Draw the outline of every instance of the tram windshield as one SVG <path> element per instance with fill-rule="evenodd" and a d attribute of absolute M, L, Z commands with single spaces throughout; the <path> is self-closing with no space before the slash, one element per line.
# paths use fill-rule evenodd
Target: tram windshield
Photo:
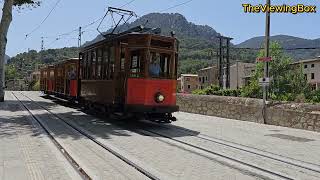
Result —
<path fill-rule="evenodd" d="M 163 53 L 152 52 L 150 53 L 149 66 L 149 76 L 153 78 L 170 78 L 170 62 L 171 58 L 170 55 Z"/>

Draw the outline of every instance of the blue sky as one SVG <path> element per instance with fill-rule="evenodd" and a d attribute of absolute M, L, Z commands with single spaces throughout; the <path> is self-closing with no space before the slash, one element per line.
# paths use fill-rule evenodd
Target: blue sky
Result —
<path fill-rule="evenodd" d="M 28 49 L 40 50 L 41 44 L 41 36 L 52 36 L 45 39 L 45 48 L 59 48 L 67 46 L 77 46 L 77 39 L 78 32 L 74 32 L 58 40 L 55 40 L 58 34 L 64 33 L 91 22 L 103 16 L 108 6 L 120 6 L 131 0 L 62 0 L 43 25 L 25 40 L 25 35 L 34 29 L 45 17 L 56 2 L 56 0 L 43 0 L 42 5 L 34 9 L 14 10 L 13 19 L 9 32 L 8 39 L 7 54 L 13 56 Z M 182 14 L 190 21 L 196 24 L 207 25 L 212 26 L 218 33 L 235 38 L 232 42 L 236 44 L 244 41 L 252 37 L 264 35 L 265 14 L 247 14 L 243 12 L 242 3 L 261 4 L 265 3 L 266 0 L 195 0 L 189 3 L 167 11 L 166 12 L 172 13 L 177 12 Z M 301 14 L 297 15 L 287 14 L 272 14 L 271 25 L 271 35 L 283 34 L 296 36 L 311 39 L 320 38 L 320 0 L 270 0 L 276 4 L 297 4 L 299 3 L 318 6 L 318 12 L 315 14 Z M 137 0 L 125 7 L 134 11 L 140 16 L 152 12 L 157 12 L 167 8 L 186 1 L 186 0 Z M 97 24 L 86 28 L 83 37 L 84 41 L 92 40 L 98 34 L 95 30 Z M 106 28 L 111 26 L 110 21 L 106 21 L 103 26 Z"/>

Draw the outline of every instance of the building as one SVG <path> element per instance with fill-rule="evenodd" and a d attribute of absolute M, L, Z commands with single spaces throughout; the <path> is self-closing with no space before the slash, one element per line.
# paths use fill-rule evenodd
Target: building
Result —
<path fill-rule="evenodd" d="M 236 63 L 231 66 L 230 67 L 230 89 L 238 89 L 243 87 L 249 84 L 250 79 L 256 68 L 256 64 L 252 63 L 245 63 L 237 61 Z M 224 88 L 225 86 L 225 72 L 224 74 Z"/>
<path fill-rule="evenodd" d="M 212 66 L 210 67 L 204 68 L 199 70 L 198 74 L 199 84 L 199 89 L 203 89 L 213 84 L 218 86 L 219 85 L 218 74 L 218 67 L 216 66 Z"/>
<path fill-rule="evenodd" d="M 302 66 L 304 75 L 308 82 L 311 86 L 313 90 L 317 90 L 320 89 L 320 55 L 318 58 L 312 59 L 302 60 L 291 64 L 293 65 L 297 65 L 301 64 Z"/>
<path fill-rule="evenodd" d="M 198 89 L 199 83 L 198 75 L 194 74 L 181 74 L 181 92 L 186 93 L 193 93 L 191 92 L 195 90 Z"/>
<path fill-rule="evenodd" d="M 177 92 L 181 92 L 181 78 L 180 76 L 177 80 Z"/>

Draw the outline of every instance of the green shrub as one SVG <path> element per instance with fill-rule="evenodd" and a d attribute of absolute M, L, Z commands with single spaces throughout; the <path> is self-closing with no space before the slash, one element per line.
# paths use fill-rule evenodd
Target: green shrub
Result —
<path fill-rule="evenodd" d="M 196 90 L 192 92 L 192 94 L 203 95 L 208 95 L 225 96 L 236 96 L 234 97 L 240 96 L 241 92 L 240 88 L 239 90 L 224 89 L 226 90 L 220 89 L 218 86 L 212 85 L 202 90 Z"/>
<path fill-rule="evenodd" d="M 206 95 L 206 93 L 202 90 L 198 89 L 193 91 L 192 90 L 192 94 L 199 95 Z"/>
<path fill-rule="evenodd" d="M 36 83 L 32 86 L 32 90 L 35 91 L 40 91 L 40 81 L 39 81 L 35 82 Z"/>
<path fill-rule="evenodd" d="M 320 88 L 319 90 L 313 91 L 309 94 L 308 94 L 307 98 L 306 96 L 308 102 L 315 103 L 320 103 Z"/>

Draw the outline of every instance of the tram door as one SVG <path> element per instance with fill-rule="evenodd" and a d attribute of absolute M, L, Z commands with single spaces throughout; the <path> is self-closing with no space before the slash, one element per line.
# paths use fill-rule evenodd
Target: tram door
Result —
<path fill-rule="evenodd" d="M 128 45 L 125 43 L 121 43 L 120 46 L 119 51 L 120 49 L 119 58 L 120 65 L 119 66 L 119 71 L 116 80 L 116 98 L 118 102 L 123 103 L 125 102 L 126 83 L 127 66 L 128 52 Z"/>

